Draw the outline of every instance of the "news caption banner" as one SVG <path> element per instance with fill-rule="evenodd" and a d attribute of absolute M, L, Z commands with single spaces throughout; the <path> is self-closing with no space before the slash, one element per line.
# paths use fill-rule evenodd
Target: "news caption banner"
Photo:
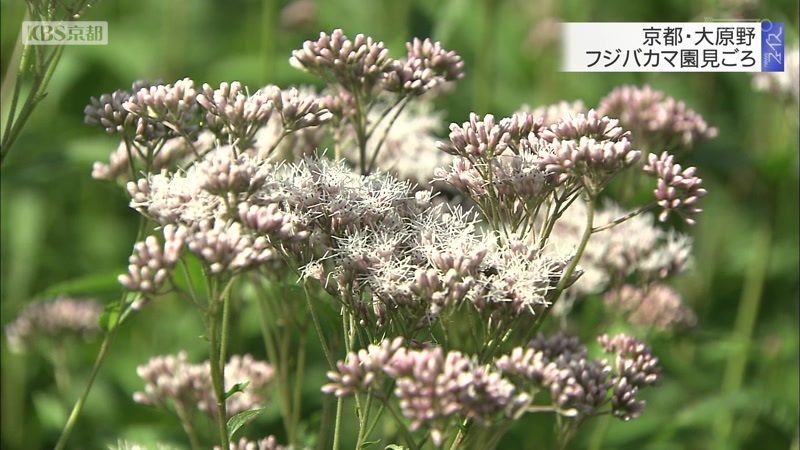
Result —
<path fill-rule="evenodd" d="M 108 45 L 108 22 L 102 21 L 23 21 L 21 31 L 23 45 Z"/>
<path fill-rule="evenodd" d="M 779 22 L 759 21 L 739 22 L 620 23 L 562 23 L 562 71 L 570 72 L 784 72 L 784 24 Z"/>

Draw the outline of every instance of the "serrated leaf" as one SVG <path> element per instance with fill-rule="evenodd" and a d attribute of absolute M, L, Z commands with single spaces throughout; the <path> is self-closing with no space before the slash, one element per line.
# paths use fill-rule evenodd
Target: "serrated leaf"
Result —
<path fill-rule="evenodd" d="M 265 410 L 263 408 L 240 412 L 235 415 L 228 420 L 227 427 L 229 440 L 233 440 L 233 437 L 236 432 L 250 420 Z"/>
<path fill-rule="evenodd" d="M 250 383 L 250 381 L 247 381 L 243 383 L 237 383 L 231 387 L 232 388 L 225 393 L 225 398 L 226 400 L 232 396 L 234 394 L 238 392 L 243 392 L 247 387 Z"/>

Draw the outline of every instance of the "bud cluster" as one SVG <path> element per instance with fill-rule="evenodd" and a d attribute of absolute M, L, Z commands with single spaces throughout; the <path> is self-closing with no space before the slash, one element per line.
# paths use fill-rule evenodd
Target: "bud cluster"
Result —
<path fill-rule="evenodd" d="M 543 390 L 548 391 L 552 409 L 567 417 L 583 418 L 608 412 L 624 420 L 636 419 L 643 411 L 645 402 L 635 399 L 639 389 L 656 384 L 660 378 L 660 365 L 648 348 L 633 337 L 619 335 L 613 338 L 603 335 L 598 340 L 606 353 L 615 354 L 615 362 L 590 358 L 586 347 L 573 338 L 558 334 L 550 338 L 539 335 L 525 347 L 517 347 L 486 365 L 478 364 L 475 359 L 458 351 L 445 352 L 441 347 L 410 348 L 402 338 L 396 338 L 347 355 L 328 376 L 330 383 L 322 387 L 323 392 L 341 397 L 369 391 L 388 396 L 387 386 L 395 386 L 391 393 L 400 406 L 402 412 L 411 422 L 412 431 L 428 426 L 435 445 L 441 445 L 444 431 L 466 418 L 485 424 L 509 419 L 529 410 L 534 412 L 541 403 L 539 393 Z"/>
<path fill-rule="evenodd" d="M 137 368 L 137 375 L 146 382 L 144 391 L 136 392 L 133 397 L 136 402 L 168 409 L 173 409 L 178 413 L 200 410 L 213 419 L 217 413 L 216 403 L 211 378 L 209 360 L 199 364 L 189 364 L 185 351 L 174 355 L 158 356 L 150 359 L 148 363 Z M 262 407 L 264 400 L 264 387 L 273 380 L 274 368 L 266 362 L 256 360 L 250 355 L 234 355 L 225 366 L 225 393 L 238 384 L 244 386 L 241 391 L 233 394 L 226 400 L 228 418 L 242 412 Z"/>

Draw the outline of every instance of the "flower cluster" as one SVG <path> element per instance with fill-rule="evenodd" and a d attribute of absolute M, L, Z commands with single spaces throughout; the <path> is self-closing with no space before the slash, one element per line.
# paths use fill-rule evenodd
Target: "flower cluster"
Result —
<path fill-rule="evenodd" d="M 281 90 L 281 103 L 294 104 L 294 107 L 282 108 L 278 114 L 274 114 L 267 122 L 265 126 L 258 129 L 255 134 L 252 151 L 258 156 L 264 158 L 269 158 L 274 161 L 296 161 L 317 152 L 326 133 L 326 125 L 330 124 L 330 110 L 326 103 L 326 96 L 321 96 L 312 88 L 301 87 Z M 304 111 L 305 115 L 313 113 L 309 116 L 298 116 L 297 111 Z M 319 126 L 303 126 L 312 123 L 319 123 Z M 313 101 L 315 105 L 308 105 Z M 291 123 L 292 118 L 297 119 Z"/>
<path fill-rule="evenodd" d="M 755 75 L 752 81 L 753 88 L 758 91 L 768 92 L 778 98 L 792 101 L 796 104 L 800 103 L 800 47 L 796 43 L 794 48 L 787 48 L 784 61 L 784 70 L 779 72 L 762 72 Z"/>
<path fill-rule="evenodd" d="M 136 402 L 168 409 L 174 408 L 175 413 L 183 420 L 190 418 L 193 411 L 198 410 L 213 418 L 217 415 L 216 401 L 213 391 L 210 372 L 210 363 L 192 364 L 187 362 L 186 352 L 181 352 L 176 355 L 159 356 L 151 358 L 147 364 L 137 368 L 137 374 L 146 382 L 144 391 L 134 393 L 133 397 Z M 263 387 L 273 379 L 274 369 L 268 363 L 256 360 L 250 355 L 234 355 L 225 366 L 225 393 L 238 384 L 250 383 L 231 396 L 225 401 L 229 418 L 241 412 L 263 407 Z"/>
<path fill-rule="evenodd" d="M 132 207 L 164 226 L 164 245 L 152 236 L 136 246 L 129 272 L 119 280 L 129 289 L 147 293 L 158 292 L 183 251 L 187 249 L 205 263 L 210 274 L 239 271 L 274 263 L 283 255 L 305 266 L 306 275 L 319 280 L 332 292 L 345 293 L 354 300 L 348 305 L 364 316 L 361 293 L 369 292 L 377 303 L 373 309 L 377 317 L 362 319 L 369 323 L 383 322 L 383 310 L 394 310 L 402 304 L 412 326 L 421 326 L 444 307 L 457 306 L 466 300 L 485 312 L 499 308 L 521 312 L 547 303 L 547 297 L 561 277 L 570 256 L 543 257 L 532 243 L 498 246 L 491 235 L 483 236 L 475 227 L 472 219 L 459 209 L 450 211 L 444 204 L 434 205 L 429 191 L 413 192 L 410 184 L 380 173 L 362 177 L 343 164 L 324 159 L 308 158 L 296 164 L 276 165 L 223 145 L 184 172 L 172 174 L 165 172 L 128 183 Z"/>
<path fill-rule="evenodd" d="M 302 49 L 294 51 L 291 60 L 292 65 L 320 77 L 328 83 L 328 88 L 320 99 L 321 105 L 332 113 L 335 119 L 330 125 L 337 142 L 337 154 L 343 148 L 351 161 L 355 160 L 362 174 L 370 173 L 376 166 L 388 169 L 385 163 L 389 157 L 383 156 L 378 160 L 385 142 L 391 154 L 417 152 L 425 148 L 408 144 L 398 146 L 396 137 L 388 136 L 393 124 L 401 119 L 401 114 L 412 100 L 430 91 L 437 91 L 463 76 L 463 62 L 455 52 L 445 50 L 439 42 L 415 39 L 407 44 L 407 57 L 397 60 L 391 59 L 383 43 L 361 34 L 351 40 L 339 28 L 330 35 L 321 32 L 319 40 L 305 42 Z M 423 139 L 419 144 L 426 145 L 429 131 L 423 129 L 416 133 Z"/>
<path fill-rule="evenodd" d="M 121 106 L 134 118 L 137 119 L 136 136 L 146 140 L 152 140 L 170 134 L 181 136 L 195 136 L 199 129 L 202 113 L 199 105 L 196 100 L 197 94 L 193 80 L 185 78 L 172 84 L 157 84 L 142 88 L 132 94 Z"/>
<path fill-rule="evenodd" d="M 655 385 L 659 382 L 661 369 L 658 358 L 652 355 L 651 351 L 647 346 L 631 336 L 619 335 L 611 338 L 604 334 L 597 339 L 606 353 L 617 354 L 613 366 L 615 375 L 612 379 L 613 386 L 612 403 L 612 414 L 626 421 L 639 417 L 643 413 L 645 402 L 636 400 L 635 396 L 641 388 Z"/>
<path fill-rule="evenodd" d="M 295 447 L 289 446 L 285 446 L 278 444 L 275 436 L 269 436 L 258 441 L 250 441 L 245 438 L 241 438 L 238 442 L 230 442 L 230 450 L 291 450 Z M 214 450 L 220 450 L 221 447 L 215 445 Z"/>
<path fill-rule="evenodd" d="M 86 339 L 90 338 L 100 331 L 98 324 L 98 320 L 103 308 L 101 304 L 94 300 L 88 299 L 79 299 L 62 296 L 48 302 L 33 302 L 27 305 L 17 318 L 4 327 L 9 346 L 13 351 L 20 351 L 27 347 L 36 339 L 42 337 L 57 340 L 70 336 Z"/>
<path fill-rule="evenodd" d="M 413 432 L 425 428 L 437 447 L 466 420 L 484 426 L 515 419 L 527 411 L 555 411 L 576 428 L 586 417 L 608 413 L 627 421 L 640 415 L 645 407 L 637 392 L 659 381 L 658 361 L 644 344 L 629 336 L 599 337 L 600 346 L 615 360 L 594 359 L 576 338 L 539 336 L 521 347 L 518 336 L 531 336 L 563 294 L 570 299 L 605 292 L 607 305 L 637 324 L 664 329 L 695 320 L 665 281 L 690 264 L 688 237 L 659 229 L 642 211 L 659 205 L 662 223 L 672 211 L 693 224 L 699 198 L 707 194 L 693 168 L 683 169 L 669 153 L 647 155 L 657 147 L 686 147 L 717 134 L 698 114 L 660 92 L 627 86 L 614 91 L 592 110 L 579 101 L 520 111 L 506 118 L 472 113 L 464 124 L 450 124 L 449 142 L 434 142 L 441 119 L 417 98 L 463 76 L 463 62 L 457 54 L 428 39 L 409 41 L 405 58 L 393 60 L 382 42 L 360 34 L 352 40 L 337 29 L 293 52 L 291 64 L 323 79 L 329 86 L 323 91 L 266 86 L 252 93 L 238 82 L 195 88 L 193 80 L 139 86 L 95 99 L 86 110 L 86 121 L 124 138 L 109 164 L 95 164 L 93 176 L 127 181 L 130 206 L 152 222 L 158 232 L 136 244 L 121 285 L 146 297 L 182 289 L 171 280 L 177 263 L 190 254 L 201 265 L 212 292 L 246 270 L 266 277 L 294 270 L 303 281 L 315 281 L 337 301 L 352 346 L 367 341 L 375 344 L 348 354 L 329 375 L 323 391 L 341 397 L 368 393 L 383 401 L 397 401 Z M 133 396 L 137 402 L 172 408 L 184 423 L 194 409 L 218 416 L 209 363 L 189 364 L 183 354 L 154 358 L 137 370 L 147 387 Z M 273 367 L 247 356 L 233 358 L 225 367 L 225 391 L 246 380 L 251 384 L 225 401 L 230 416 L 262 405 L 261 387 L 272 379 Z M 630 213 L 612 204 L 598 208 L 601 193 L 618 174 L 629 169 L 657 177 L 656 202 Z M 427 185 L 440 181 L 474 204 L 474 211 L 451 205 Z M 245 439 L 230 444 L 231 449 L 263 450 L 281 448 L 272 437 L 254 443 Z M 315 152 L 329 131 L 334 141 L 336 161 Z M 471 343 L 459 342 L 465 324 L 470 325 Z M 213 298 L 208 317 L 217 313 Z"/>
<path fill-rule="evenodd" d="M 667 231 L 655 225 L 653 216 L 648 214 L 638 214 L 615 225 L 617 221 L 633 213 L 621 208 L 610 201 L 606 201 L 603 207 L 596 210 L 594 222 L 598 231 L 593 233 L 582 256 L 580 265 L 584 272 L 583 277 L 572 288 L 584 295 L 603 292 L 610 287 L 619 287 L 628 279 L 635 279 L 638 285 L 646 285 L 653 282 L 666 280 L 690 267 L 692 263 L 691 254 L 692 241 L 689 236 L 673 231 Z M 585 202 L 575 201 L 564 213 L 556 224 L 551 235 L 551 240 L 560 246 L 569 247 L 578 245 L 585 226 L 586 206 Z"/>
<path fill-rule="evenodd" d="M 637 325 L 665 330 L 680 325 L 691 326 L 694 322 L 694 315 L 683 303 L 679 294 L 667 287 L 664 283 L 691 267 L 693 263 L 691 255 L 692 239 L 687 235 L 671 230 L 664 230 L 656 225 L 654 215 L 625 210 L 607 200 L 595 213 L 594 220 L 595 228 L 585 248 L 580 261 L 581 278 L 565 292 L 566 299 L 558 305 L 558 314 L 566 314 L 574 302 L 593 294 L 604 294 L 609 309 L 623 315 Z M 550 236 L 553 246 L 561 248 L 573 248 L 579 244 L 584 230 L 587 204 L 582 201 L 576 201 L 567 209 L 556 223 Z"/>
<path fill-rule="evenodd" d="M 760 0 L 722 0 L 717 4 L 703 12 L 703 17 L 716 17 L 728 21 L 736 21 L 747 20 L 751 17 L 755 17 L 758 13 L 761 2 Z"/>
<path fill-rule="evenodd" d="M 145 445 L 135 442 L 126 441 L 119 439 L 116 445 L 109 445 L 108 449 L 111 450 L 175 450 L 175 448 L 171 446 L 160 443 L 156 443 L 154 447 L 147 445 Z"/>
<path fill-rule="evenodd" d="M 128 104 L 132 96 L 131 92 L 135 92 L 152 87 L 149 82 L 141 80 L 133 83 L 130 91 L 118 90 L 110 94 L 104 94 L 97 98 L 92 97 L 89 104 L 84 108 L 85 122 L 90 125 L 103 127 L 108 134 L 117 134 L 124 135 L 131 131 L 138 133 L 138 137 L 142 139 L 146 136 L 152 136 L 157 133 L 155 129 L 157 125 L 143 117 L 137 117 L 128 110 Z M 158 133 L 164 133 L 163 126 L 158 126 Z"/>
<path fill-rule="evenodd" d="M 381 380 L 387 377 L 395 380 L 394 394 L 398 399 L 403 414 L 410 419 L 412 431 L 418 430 L 425 424 L 431 427 L 431 437 L 438 447 L 442 441 L 442 431 L 460 419 L 469 418 L 481 423 L 491 422 L 500 415 L 511 416 L 520 405 L 514 395 L 514 387 L 498 373 L 487 366 L 478 364 L 473 358 L 456 351 L 445 354 L 440 346 L 418 350 L 406 348 L 402 337 L 391 340 L 385 340 L 379 345 L 371 345 L 368 349 L 349 354 L 345 360 L 337 363 L 337 370 L 327 373 L 331 382 L 322 388 L 323 392 L 343 397 L 372 388 L 381 389 Z"/>
<path fill-rule="evenodd" d="M 119 282 L 127 289 L 148 294 L 157 293 L 166 281 L 179 258 L 186 238 L 187 230 L 183 227 L 179 227 L 169 224 L 163 228 L 164 242 L 163 247 L 155 236 L 149 236 L 145 240 L 134 245 L 134 251 L 129 259 L 128 274 L 119 276 Z"/>
<path fill-rule="evenodd" d="M 683 169 L 681 165 L 674 163 L 674 156 L 664 152 L 658 157 L 653 154 L 648 155 L 648 161 L 643 167 L 644 172 L 657 178 L 657 186 L 654 192 L 658 204 L 662 209 L 658 219 L 665 223 L 671 211 L 677 213 L 688 225 L 694 225 L 696 222 L 693 216 L 703 211 L 695 205 L 699 199 L 708 193 L 702 186 L 702 179 L 696 176 L 696 167 L 691 167 Z"/>
<path fill-rule="evenodd" d="M 277 87 L 271 86 L 267 89 L 258 91 L 251 95 L 247 94 L 239 82 L 228 83 L 224 81 L 217 90 L 205 83 L 202 88 L 202 93 L 197 96 L 197 101 L 206 112 L 206 118 L 207 126 L 217 134 L 230 136 L 232 140 L 244 148 L 248 147 L 258 129 L 266 125 L 271 117 L 275 107 L 274 101 L 277 95 L 278 99 L 281 94 Z"/>
<path fill-rule="evenodd" d="M 282 258 L 274 246 L 284 242 L 292 242 L 308 238 L 303 219 L 291 211 L 292 206 L 281 207 L 279 199 L 273 196 L 284 179 L 277 172 L 284 173 L 273 164 L 259 157 L 237 152 L 235 147 L 223 146 L 217 148 L 201 162 L 180 173 L 161 172 L 128 184 L 132 207 L 164 227 L 165 245 L 163 252 L 155 236 L 136 245 L 128 275 L 119 280 L 129 289 L 144 292 L 155 292 L 163 283 L 183 251 L 187 249 L 205 262 L 212 274 L 246 269 L 265 264 L 272 266 Z"/>
<path fill-rule="evenodd" d="M 433 42 L 429 39 L 421 40 L 416 38 L 411 42 L 407 43 L 408 54 L 404 60 L 395 61 L 392 70 L 386 75 L 385 87 L 387 91 L 400 92 L 415 96 L 420 95 L 447 82 L 463 78 L 463 61 L 455 52 L 444 50 L 439 42 Z"/>
<path fill-rule="evenodd" d="M 122 90 L 93 99 L 85 111 L 85 123 L 104 127 L 109 134 L 119 134 L 124 138 L 119 147 L 112 155 L 108 164 L 96 162 L 93 169 L 93 177 L 101 179 L 128 179 L 139 174 L 136 167 L 141 165 L 145 172 L 153 173 L 176 166 L 187 166 L 213 152 L 217 142 L 233 144 L 243 152 L 248 151 L 262 158 L 270 156 L 276 151 L 285 158 L 294 159 L 294 153 L 285 150 L 288 143 L 292 151 L 298 143 L 302 153 L 314 150 L 320 141 L 319 127 L 331 119 L 331 113 L 321 106 L 321 99 L 312 91 L 293 89 L 283 90 L 271 84 L 251 94 L 238 82 L 222 83 L 217 90 L 206 84 L 197 92 L 191 79 L 183 79 L 173 85 L 134 83 L 134 94 Z"/>
<path fill-rule="evenodd" d="M 693 311 L 684 305 L 679 293 L 668 286 L 658 283 L 654 283 L 643 287 L 629 284 L 624 285 L 618 289 L 608 291 L 604 296 L 604 303 L 613 310 L 624 315 L 630 323 L 641 327 L 652 328 L 663 331 L 679 327 L 693 327 L 696 323 L 697 319 Z"/>
<path fill-rule="evenodd" d="M 463 62 L 455 52 L 444 50 L 439 42 L 415 39 L 407 44 L 408 54 L 403 60 L 393 60 L 382 42 L 377 42 L 370 37 L 360 34 L 351 40 L 338 28 L 330 35 L 323 32 L 317 41 L 306 41 L 301 50 L 294 51 L 289 63 L 298 68 L 311 72 L 326 80 L 336 82 L 348 93 L 359 93 L 370 95 L 375 87 L 380 86 L 388 91 L 397 92 L 407 95 L 419 95 L 445 82 L 460 79 L 463 75 Z"/>
<path fill-rule="evenodd" d="M 384 44 L 362 34 L 358 34 L 352 42 L 340 29 L 335 29 L 331 35 L 321 32 L 318 41 L 305 41 L 302 49 L 293 51 L 290 62 L 294 67 L 311 72 L 327 80 L 334 80 L 350 92 L 363 90 L 368 92 L 384 78 L 386 73 L 393 66 L 393 61 L 389 56 L 389 51 L 385 48 Z"/>
<path fill-rule="evenodd" d="M 634 86 L 623 86 L 613 90 L 601 100 L 598 110 L 601 114 L 617 117 L 622 125 L 631 130 L 636 144 L 650 152 L 665 149 L 672 151 L 680 149 L 689 149 L 695 144 L 716 137 L 718 133 L 716 128 L 708 126 L 702 116 L 687 107 L 684 102 L 676 100 L 660 91 L 654 90 L 649 86 L 640 87 Z"/>
<path fill-rule="evenodd" d="M 527 113 L 521 113 L 508 118 L 497 120 L 493 115 L 488 114 L 482 118 L 477 113 L 471 113 L 469 121 L 460 126 L 454 123 L 450 125 L 450 143 L 441 142 L 437 146 L 443 151 L 450 154 L 468 159 L 473 162 L 483 159 L 489 160 L 496 155 L 500 155 L 508 148 L 515 152 L 521 140 L 528 137 L 531 132 L 535 135 L 542 125 L 542 120 L 538 119 Z"/>
<path fill-rule="evenodd" d="M 194 158 L 194 153 L 202 154 L 206 153 L 213 147 L 215 136 L 209 131 L 202 131 L 198 135 L 196 140 L 189 142 L 183 137 L 168 138 L 157 145 L 157 151 L 151 152 L 146 145 L 126 140 L 121 141 L 117 148 L 110 156 L 109 163 L 95 162 L 93 166 L 92 177 L 96 179 L 107 180 L 121 180 L 126 181 L 131 178 L 131 167 L 144 163 L 149 158 L 150 172 L 157 172 L 163 169 L 168 169 L 176 165 L 184 164 Z"/>
<path fill-rule="evenodd" d="M 622 334 L 613 338 L 603 335 L 598 340 L 606 352 L 616 355 L 614 363 L 590 358 L 586 348 L 576 339 L 558 335 L 548 339 L 540 335 L 524 347 L 517 347 L 487 365 L 478 364 L 475 359 L 458 351 L 445 352 L 441 347 L 407 348 L 402 338 L 387 340 L 359 351 L 348 354 L 344 361 L 338 361 L 336 370 L 328 373 L 329 383 L 322 388 L 323 392 L 343 397 L 370 390 L 381 393 L 390 379 L 394 381 L 393 393 L 404 415 L 411 420 L 412 431 L 427 426 L 436 445 L 441 445 L 442 431 L 460 420 L 470 418 L 481 424 L 491 423 L 534 409 L 538 391 L 549 391 L 553 409 L 566 416 L 580 418 L 604 412 L 609 404 L 611 413 L 624 420 L 636 419 L 643 411 L 645 402 L 635 399 L 639 389 L 656 384 L 661 376 L 658 360 L 649 349 L 634 338 Z"/>
<path fill-rule="evenodd" d="M 538 147 L 541 159 L 538 164 L 543 171 L 558 174 L 558 180 L 562 182 L 576 181 L 586 189 L 594 191 L 602 187 L 616 174 L 638 161 L 641 151 L 631 149 L 630 132 L 623 130 L 619 125 L 619 121 L 602 115 L 593 109 L 586 114 L 578 114 L 574 117 L 565 118 L 541 132 L 541 136 L 538 142 L 532 142 L 532 147 Z"/>
<path fill-rule="evenodd" d="M 280 114 L 285 131 L 289 132 L 319 126 L 331 120 L 332 114 L 326 109 L 322 105 L 317 96 L 295 88 L 291 88 L 287 90 L 281 91 L 279 96 L 277 92 L 273 95 L 273 101 L 275 106 Z M 277 91 L 274 87 L 272 91 Z"/>
<path fill-rule="evenodd" d="M 580 100 L 571 102 L 563 101 L 549 105 L 544 105 L 531 109 L 528 105 L 524 105 L 518 112 L 523 113 L 529 113 L 534 117 L 542 117 L 544 126 L 550 126 L 567 117 L 574 117 L 580 114 L 585 114 L 589 111 L 584 102 Z"/>
<path fill-rule="evenodd" d="M 616 120 L 600 116 L 592 110 L 585 114 L 565 117 L 549 127 L 543 127 L 544 119 L 528 113 L 522 113 L 497 121 L 490 114 L 482 119 L 474 114 L 461 126 L 451 124 L 450 143 L 441 143 L 439 147 L 446 152 L 459 156 L 450 171 L 440 171 L 440 178 L 449 182 L 464 179 L 463 185 L 473 192 L 480 192 L 481 186 L 466 183 L 471 174 L 498 183 L 515 181 L 505 177 L 495 180 L 485 172 L 505 156 L 519 160 L 508 164 L 527 174 L 540 174 L 538 178 L 547 178 L 552 189 L 569 181 L 584 183 L 583 177 L 594 177 L 593 184 L 601 185 L 609 177 L 638 160 L 639 152 L 632 150 L 627 138 L 629 134 L 618 127 Z M 473 168 L 478 172 L 470 172 Z"/>
<path fill-rule="evenodd" d="M 633 337 L 620 335 L 610 338 L 605 334 L 597 338 L 605 352 L 615 354 L 617 359 L 613 365 L 605 360 L 592 359 L 588 356 L 587 349 L 574 338 L 557 335 L 547 339 L 540 334 L 525 347 L 517 347 L 508 354 L 500 357 L 496 363 L 497 368 L 528 393 L 540 388 L 549 390 L 553 406 L 564 415 L 581 418 L 603 412 L 604 406 L 610 402 L 612 414 L 626 421 L 640 416 L 644 410 L 644 402 L 635 398 L 641 388 L 657 384 L 660 378 L 660 367 L 657 358 L 653 356 L 648 348 Z"/>
<path fill-rule="evenodd" d="M 605 361 L 589 359 L 586 348 L 580 344 L 576 338 L 568 338 L 559 334 L 547 339 L 539 335 L 525 347 L 516 347 L 509 354 L 501 356 L 496 363 L 498 369 L 532 392 L 537 388 L 543 388 L 550 393 L 552 403 L 556 411 L 568 417 L 585 417 L 597 412 L 605 403 L 612 384 L 610 377 L 611 369 Z"/>
<path fill-rule="evenodd" d="M 328 169 L 316 175 L 321 179 L 302 190 L 308 197 L 324 187 L 327 202 L 313 204 L 314 210 L 320 210 L 310 227 L 319 227 L 319 232 L 311 231 L 311 235 L 321 235 L 326 248 L 324 257 L 312 260 L 304 270 L 305 276 L 317 279 L 338 297 L 345 297 L 345 302 L 369 328 L 384 325 L 389 314 L 395 322 L 406 323 L 414 329 L 425 325 L 445 308 L 457 308 L 466 302 L 486 314 L 504 310 L 506 314 L 535 311 L 535 307 L 547 304 L 548 297 L 562 277 L 569 256 L 542 255 L 532 243 L 521 240 L 509 240 L 508 245 L 498 245 L 495 235 L 479 233 L 471 216 L 458 208 L 451 210 L 442 204 L 432 205 L 430 193 L 423 191 L 412 195 L 409 186 L 380 175 L 352 179 L 349 183 L 359 180 L 355 191 L 337 178 L 349 174 Z M 373 300 L 371 311 L 357 301 L 367 292 Z M 348 213 L 352 209 L 366 206 L 371 208 Z M 326 166 L 317 161 L 316 166 L 322 169 Z"/>
<path fill-rule="evenodd" d="M 639 158 L 640 152 L 631 148 L 628 138 L 629 133 L 618 126 L 618 120 L 600 116 L 594 109 L 584 114 L 568 115 L 549 126 L 544 126 L 544 118 L 523 112 L 497 121 L 491 114 L 481 118 L 474 114 L 462 126 L 451 124 L 450 143 L 440 143 L 438 148 L 456 156 L 450 167 L 436 169 L 436 179 L 452 186 L 475 203 L 488 220 L 497 227 L 508 226 L 512 231 L 521 230 L 537 216 L 545 202 L 551 200 L 553 193 L 564 204 L 571 203 L 582 189 L 594 196 L 620 171 L 633 165 Z"/>

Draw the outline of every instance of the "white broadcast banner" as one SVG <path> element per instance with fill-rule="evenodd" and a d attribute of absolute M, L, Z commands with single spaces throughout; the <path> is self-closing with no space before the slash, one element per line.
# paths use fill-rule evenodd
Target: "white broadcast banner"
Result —
<path fill-rule="evenodd" d="M 783 24 L 766 21 L 747 22 L 609 23 L 562 23 L 562 70 L 568 72 L 746 72 L 783 71 Z"/>

